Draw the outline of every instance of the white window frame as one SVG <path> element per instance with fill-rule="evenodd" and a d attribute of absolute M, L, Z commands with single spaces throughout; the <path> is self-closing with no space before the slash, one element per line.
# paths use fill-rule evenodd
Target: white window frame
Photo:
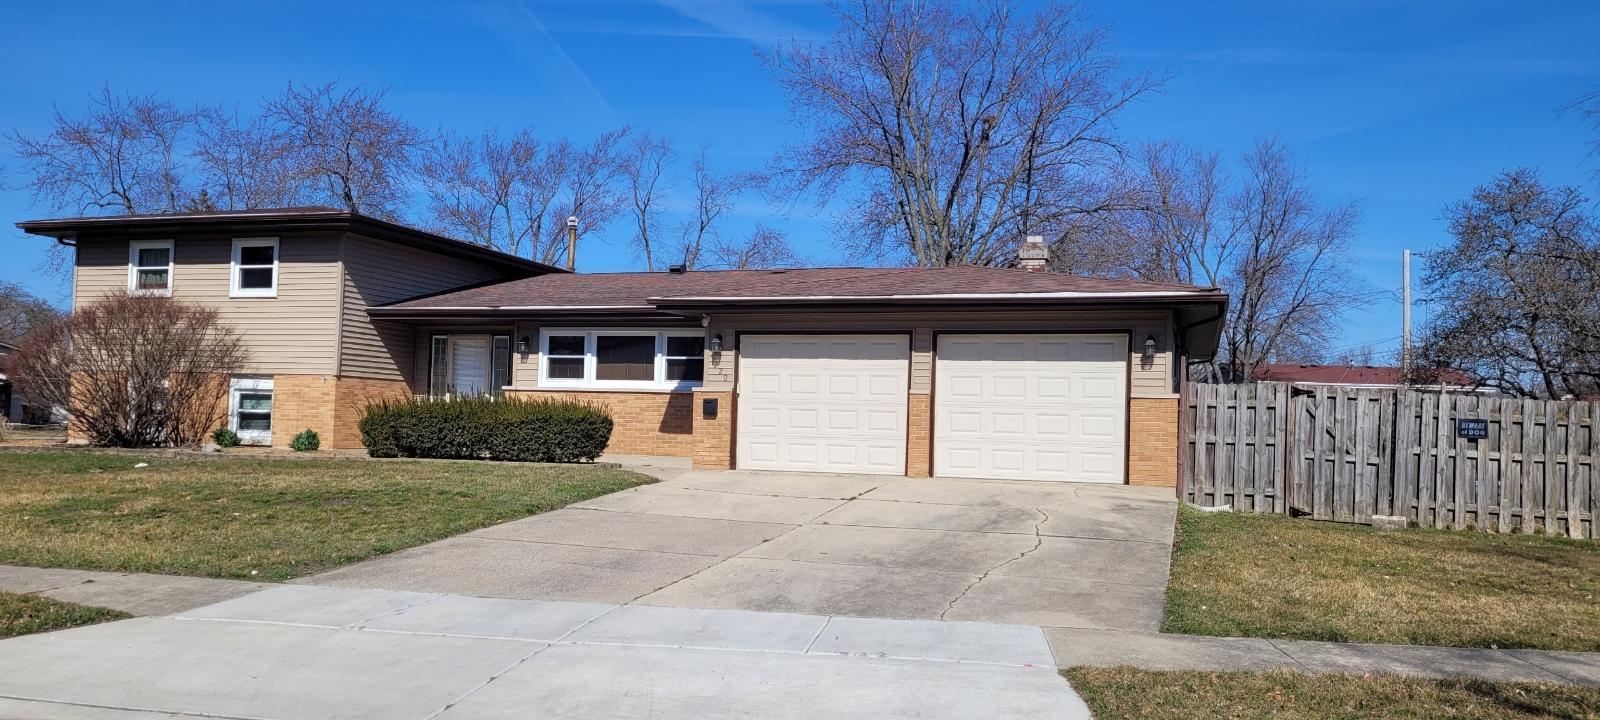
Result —
<path fill-rule="evenodd" d="M 143 241 L 130 241 L 129 248 L 128 290 L 131 294 L 150 295 L 170 295 L 175 284 L 175 244 L 173 240 L 147 240 Z M 138 274 L 140 269 L 156 269 L 162 267 L 154 265 L 144 266 L 139 265 L 139 252 L 144 249 L 166 249 L 168 253 L 168 262 L 165 268 L 168 280 L 166 289 L 142 289 L 138 287 Z"/>
<path fill-rule="evenodd" d="M 272 445 L 272 432 L 271 428 L 263 434 L 259 431 L 242 431 L 239 427 L 240 398 L 244 394 L 267 393 L 272 395 L 273 406 L 268 412 L 271 424 L 276 427 L 276 398 L 272 378 L 260 378 L 238 377 L 230 380 L 228 427 L 240 436 L 242 444 L 255 445 Z"/>
<path fill-rule="evenodd" d="M 230 298 L 276 298 L 278 292 L 280 256 L 279 239 L 275 237 L 256 237 L 233 239 L 230 263 Z M 247 247 L 269 247 L 273 248 L 272 283 L 270 288 L 244 288 L 240 287 L 241 277 L 241 270 L 245 268 L 257 269 L 267 267 L 263 265 L 243 266 L 242 261 L 242 249 Z"/>
<path fill-rule="evenodd" d="M 666 337 L 704 337 L 704 330 L 686 329 L 667 330 L 642 328 L 541 328 L 539 343 L 539 387 L 559 388 L 642 390 L 671 391 L 692 389 L 703 385 L 703 381 L 674 382 L 666 380 Z M 596 380 L 598 363 L 597 350 L 597 338 L 604 336 L 653 336 L 655 343 L 653 381 Z M 582 379 L 552 379 L 549 375 L 549 339 L 553 336 L 584 336 L 584 373 Z"/>

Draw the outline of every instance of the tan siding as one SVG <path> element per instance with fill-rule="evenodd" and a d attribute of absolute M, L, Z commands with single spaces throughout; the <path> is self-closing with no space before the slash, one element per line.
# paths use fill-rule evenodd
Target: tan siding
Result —
<path fill-rule="evenodd" d="M 933 334 L 930 328 L 919 328 L 914 331 L 911 346 L 910 393 L 914 395 L 927 395 L 931 393 L 933 378 Z"/>
<path fill-rule="evenodd" d="M 344 245 L 343 260 L 344 264 L 342 338 L 339 362 L 339 375 L 380 379 L 413 379 L 419 374 L 412 372 L 418 339 L 411 326 L 405 323 L 373 322 L 365 312 L 368 307 L 396 302 L 404 299 L 503 278 L 502 271 L 470 261 L 449 257 L 347 233 Z"/>
<path fill-rule="evenodd" d="M 933 368 L 932 336 L 937 333 L 970 332 L 1061 332 L 1106 331 L 1130 333 L 1131 396 L 1136 397 L 1172 397 L 1172 348 L 1171 317 L 1167 311 L 1134 310 L 1124 311 L 1091 311 L 1049 310 L 991 312 L 971 311 L 778 315 L 713 315 L 710 331 L 724 334 L 726 349 L 718 363 L 708 362 L 706 391 L 731 391 L 734 386 L 736 359 L 735 333 L 772 332 L 858 332 L 913 333 L 911 393 L 926 392 L 931 388 Z M 1143 340 L 1149 336 L 1156 337 L 1157 353 L 1149 365 L 1142 361 Z M 927 350 L 918 352 L 918 340 L 926 333 L 928 340 Z"/>
<path fill-rule="evenodd" d="M 173 298 L 217 307 L 222 319 L 242 335 L 251 356 L 245 372 L 265 374 L 332 374 L 334 369 L 339 281 L 337 234 L 287 234 L 279 236 L 280 256 L 277 298 L 229 298 L 232 235 L 175 236 L 174 251 Z M 125 289 L 128 281 L 128 242 L 124 240 L 100 240 L 80 237 L 77 254 L 74 293 L 74 306 L 110 292 Z"/>

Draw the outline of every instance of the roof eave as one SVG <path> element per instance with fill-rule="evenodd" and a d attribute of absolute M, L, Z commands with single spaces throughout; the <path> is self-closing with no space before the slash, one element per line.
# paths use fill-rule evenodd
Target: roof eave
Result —
<path fill-rule="evenodd" d="M 567 273 L 567 269 L 511 255 L 469 243 L 364 215 L 342 211 L 305 210 L 272 214 L 223 214 L 125 217 L 115 216 L 35 220 L 18 222 L 14 226 L 27 233 L 68 242 L 85 233 L 147 237 L 209 230 L 265 232 L 348 231 L 391 242 L 536 274 Z"/>

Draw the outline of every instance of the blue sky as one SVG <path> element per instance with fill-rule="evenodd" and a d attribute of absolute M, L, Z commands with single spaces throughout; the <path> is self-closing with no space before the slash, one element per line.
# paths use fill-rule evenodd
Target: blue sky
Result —
<path fill-rule="evenodd" d="M 389 88 L 391 105 L 419 125 L 472 132 L 495 126 L 582 138 L 624 123 L 670 136 L 686 155 L 704 144 L 716 168 L 756 169 L 786 141 L 798 139 L 783 93 L 766 77 L 754 53 L 778 39 L 826 37 L 832 20 L 817 3 L 776 0 L 531 0 L 332 2 L 277 1 L 169 2 L 157 13 L 144 3 L 83 1 L 67 3 L 13 3 L 0 14 L 0 129 L 36 133 L 48 127 L 52 105 L 74 112 L 105 83 L 120 91 L 158 92 L 182 103 L 223 103 L 248 108 L 289 81 L 341 81 Z M 1600 3 L 1352 0 L 1278 2 L 1084 2 L 1081 7 L 1110 32 L 1110 44 L 1129 72 L 1154 72 L 1171 80 L 1122 116 L 1119 125 L 1129 138 L 1174 138 L 1235 155 L 1258 138 L 1276 134 L 1297 154 L 1321 197 L 1359 200 L 1364 216 L 1355 248 L 1362 280 L 1377 290 L 1399 288 L 1401 248 L 1426 249 L 1447 239 L 1440 210 L 1504 168 L 1534 166 L 1549 181 L 1600 190 L 1584 152 L 1592 133 L 1562 106 L 1600 84 Z M 46 244 L 8 228 L 18 220 L 51 214 L 30 204 L 8 152 L 0 156 L 0 222 L 0 277 L 65 303 L 66 283 L 39 272 Z M 781 229 L 816 263 L 843 262 L 829 235 L 829 215 L 802 204 L 791 211 L 751 195 L 739 204 L 730 231 L 763 222 Z M 1340 345 L 1394 345 L 1399 334 L 1399 302 L 1380 297 L 1350 310 Z M 640 268 L 620 226 L 579 254 L 584 270 Z"/>

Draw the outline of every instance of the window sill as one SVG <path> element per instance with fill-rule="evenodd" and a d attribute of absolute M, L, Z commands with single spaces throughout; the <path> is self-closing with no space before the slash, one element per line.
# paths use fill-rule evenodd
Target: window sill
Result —
<path fill-rule="evenodd" d="M 690 394 L 701 387 L 701 385 L 682 385 L 664 386 L 660 385 L 638 386 L 622 386 L 614 387 L 587 385 L 553 385 L 548 384 L 536 386 L 506 386 L 502 390 L 516 392 L 570 392 L 593 393 L 650 393 L 671 394 L 675 393 Z"/>
<path fill-rule="evenodd" d="M 228 297 L 231 299 L 274 299 L 278 297 L 276 291 L 265 293 L 231 291 Z"/>

